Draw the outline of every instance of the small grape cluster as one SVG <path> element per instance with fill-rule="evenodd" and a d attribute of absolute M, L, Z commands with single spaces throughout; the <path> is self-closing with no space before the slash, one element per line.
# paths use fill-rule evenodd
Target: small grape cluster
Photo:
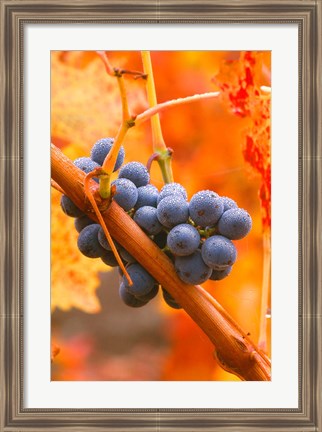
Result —
<path fill-rule="evenodd" d="M 141 228 L 169 257 L 173 261 L 177 274 L 182 281 L 189 284 L 200 284 L 209 279 L 217 281 L 229 276 L 237 257 L 237 252 L 232 240 L 239 240 L 246 236 L 252 227 L 252 220 L 247 211 L 238 207 L 235 201 L 227 197 L 222 197 L 210 190 L 202 190 L 193 195 L 189 203 L 185 189 L 180 183 L 169 183 L 164 185 L 160 192 L 150 181 L 150 176 L 146 167 L 141 162 L 132 162 L 122 165 L 124 160 L 124 150 L 121 146 L 114 170 L 119 170 L 118 178 L 111 183 L 115 188 L 113 199 L 126 211 Z M 92 258 L 101 258 L 104 263 L 113 267 L 118 265 L 101 226 L 86 216 L 67 196 L 63 196 L 61 202 L 62 209 L 66 214 L 75 218 L 75 228 L 79 232 L 78 247 L 85 256 Z M 124 303 L 132 307 L 143 306 L 156 296 L 159 290 L 159 283 L 119 244 L 115 240 L 115 245 L 126 266 L 127 271 L 132 281 L 131 286 L 124 275 L 122 276 L 119 291 L 120 296 Z M 87 173 L 102 165 L 113 144 L 113 138 L 104 138 L 95 143 L 92 149 L 90 158 L 78 158 L 73 163 Z M 165 289 L 161 287 L 164 300 L 170 307 L 177 308 L 181 307 Z"/>

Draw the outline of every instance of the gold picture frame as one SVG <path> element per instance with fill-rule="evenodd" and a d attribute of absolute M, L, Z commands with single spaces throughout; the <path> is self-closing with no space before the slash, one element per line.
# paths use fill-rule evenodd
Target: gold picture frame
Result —
<path fill-rule="evenodd" d="M 322 4 L 320 0 L 239 0 L 209 0 L 192 2 L 182 1 L 133 2 L 98 0 L 91 1 L 23 0 L 0 0 L 1 46 L 0 79 L 0 97 L 1 201 L 1 286 L 1 330 L 0 334 L 1 374 L 0 430 L 13 432 L 24 431 L 56 430 L 109 431 L 121 430 L 172 431 L 202 431 L 241 430 L 264 431 L 279 430 L 316 432 L 322 428 L 321 393 L 322 389 L 321 334 L 321 252 L 322 213 L 321 209 L 322 119 L 321 111 L 322 99 Z M 297 24 L 299 31 L 299 246 L 299 404 L 297 409 L 69 409 L 40 409 L 24 408 L 23 401 L 24 375 L 24 332 L 23 287 L 23 149 L 24 115 L 23 105 L 24 27 L 26 23 L 137 23 L 145 24 L 216 23 Z"/>

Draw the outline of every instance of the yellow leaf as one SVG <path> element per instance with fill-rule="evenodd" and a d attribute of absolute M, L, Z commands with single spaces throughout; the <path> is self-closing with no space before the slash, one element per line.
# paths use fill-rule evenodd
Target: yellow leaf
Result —
<path fill-rule="evenodd" d="M 52 190 L 51 227 L 51 309 L 59 308 L 63 310 L 67 310 L 73 307 L 80 309 L 88 313 L 96 313 L 100 311 L 100 304 L 96 294 L 96 290 L 100 284 L 98 271 L 108 271 L 110 268 L 105 265 L 100 259 L 90 259 L 82 255 L 77 247 L 77 240 L 78 234 L 74 226 L 74 218 L 69 217 L 64 214 L 60 206 L 60 202 L 61 194 L 55 190 Z"/>

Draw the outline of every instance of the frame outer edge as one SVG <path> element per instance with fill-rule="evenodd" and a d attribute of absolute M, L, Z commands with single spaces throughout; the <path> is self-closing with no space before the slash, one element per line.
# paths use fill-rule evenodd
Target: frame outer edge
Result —
<path fill-rule="evenodd" d="M 1 154 L 0 161 L 1 165 L 0 172 L 0 189 L 1 205 L 0 210 L 1 230 L 1 253 L 0 257 L 1 265 L 1 278 L 0 282 L 1 286 L 1 331 L 0 336 L 1 350 L 1 392 L 5 397 L 0 397 L 1 409 L 1 414 L 0 427 L 4 429 L 5 424 L 7 423 L 8 409 L 12 393 L 9 383 L 10 378 L 8 373 L 11 355 L 11 342 L 15 336 L 15 328 L 13 320 L 14 313 L 9 302 L 8 293 L 8 287 L 12 278 L 12 274 L 9 261 L 12 247 L 12 237 L 10 231 L 10 216 L 12 210 L 9 203 L 9 194 L 7 186 L 7 182 L 12 180 L 11 176 L 13 160 L 8 157 L 6 146 L 7 134 L 7 123 L 8 119 L 6 115 L 7 111 L 8 95 L 6 88 L 6 84 L 9 79 L 7 71 L 1 68 L 1 118 L 0 122 L 1 126 L 1 140 L 0 144 Z M 5 42 L 3 35 L 3 30 L 1 30 L 1 48 L 4 48 Z M 1 62 L 4 61 L 5 53 L 5 49 L 1 49 Z"/>
<path fill-rule="evenodd" d="M 19 40 L 15 37 L 17 33 L 17 22 L 6 1 L 0 1 L 1 31 L 0 35 L 1 47 L 0 61 L 3 66 L 0 70 L 0 116 L 0 160 L 1 164 L 0 177 L 0 190 L 1 204 L 0 208 L 1 232 L 1 273 L 0 277 L 1 311 L 1 343 L 0 347 L 1 355 L 1 388 L 0 423 L 1 431 L 5 431 L 19 409 L 20 365 L 21 356 L 20 341 L 23 315 L 21 302 L 22 298 L 20 291 L 22 287 L 22 236 L 23 228 L 22 205 L 22 170 L 23 160 L 20 153 L 22 130 L 19 116 L 21 112 L 19 102 L 21 94 L 20 89 Z"/>
<path fill-rule="evenodd" d="M 317 379 L 315 401 L 315 407 L 317 431 L 322 431 L 322 353 L 322 2 L 317 0 L 316 7 L 316 64 L 315 77 L 316 81 L 315 85 L 316 99 L 316 135 L 317 157 L 317 184 L 316 203 L 317 207 L 316 248 L 317 259 L 316 260 L 317 266 L 316 270 L 317 274 L 316 288 L 317 294 L 317 315 L 315 319 L 316 323 L 316 348 L 317 352 L 316 374 Z"/>
<path fill-rule="evenodd" d="M 0 227 L 0 309 L 0 393 L 4 396 L 0 398 L 0 430 L 4 430 L 5 416 L 5 402 L 6 396 L 4 383 L 5 381 L 5 320 L 4 290 L 5 264 L 4 260 L 5 252 L 5 224 L 1 222 Z M 0 66 L 0 222 L 5 220 L 4 210 L 5 208 L 5 194 L 4 185 L 5 165 L 3 144 L 5 135 L 4 126 L 5 125 L 4 118 L 5 107 L 4 106 L 5 84 L 5 77 L 4 68 Z M 3 24 L 0 28 L 0 65 L 4 65 L 5 42 L 4 31 L 4 27 Z M 4 23 L 4 7 L 0 2 L 0 22 Z"/>
<path fill-rule="evenodd" d="M 70 430 L 78 426 L 82 430 L 110 430 L 108 426 L 108 416 L 102 412 L 101 416 L 105 417 L 107 429 L 102 421 L 101 427 L 96 423 L 90 423 L 91 413 L 85 421 L 86 413 L 58 413 L 50 412 L 46 414 L 40 410 L 31 410 L 20 417 L 18 396 L 19 392 L 19 358 L 13 354 L 20 352 L 18 336 L 23 334 L 20 326 L 21 314 L 19 307 L 19 279 L 20 265 L 19 246 L 22 239 L 19 224 L 22 220 L 19 204 L 22 181 L 21 171 L 22 159 L 19 155 L 19 142 L 21 131 L 17 131 L 16 124 L 23 125 L 19 121 L 19 106 L 14 104 L 20 97 L 18 84 L 19 76 L 12 77 L 7 62 L 10 56 L 10 61 L 16 62 L 14 70 L 20 74 L 17 49 L 19 42 L 13 37 L 17 31 L 17 20 L 9 23 L 8 12 L 5 16 L 5 7 L 14 2 L 0 0 L 0 22 L 6 24 L 0 27 L 0 64 L 6 65 L 0 69 L 0 219 L 7 222 L 0 225 L 0 270 L 0 295 L 5 301 L 0 302 L 1 319 L 0 324 L 0 383 L 1 393 L 6 396 L 0 398 L 0 431 L 47 430 Z M 322 33 L 322 0 L 293 0 L 282 2 L 286 5 L 315 6 L 315 33 L 313 43 L 315 48 L 316 60 L 313 73 L 308 75 L 314 80 L 308 99 L 314 98 L 316 111 L 314 117 L 317 123 L 311 122 L 311 131 L 304 135 L 305 139 L 310 138 L 313 161 L 304 168 L 312 167 L 316 175 L 307 177 L 311 190 L 310 196 L 315 200 L 315 217 L 310 219 L 309 207 L 307 222 L 314 222 L 314 230 L 309 237 L 315 240 L 309 256 L 315 255 L 315 264 L 322 263 L 322 204 L 320 199 L 322 179 L 322 126 L 321 122 L 322 84 L 322 53 L 321 49 Z M 321 300 L 322 270 L 317 264 L 317 276 L 309 278 L 318 292 L 313 297 L 316 301 L 315 310 L 317 314 L 310 318 L 315 319 L 316 327 L 311 343 L 311 350 L 315 356 L 308 366 L 317 368 L 314 375 L 316 382 L 307 382 L 314 385 L 306 390 L 311 396 L 311 424 L 302 423 L 300 417 L 297 427 L 295 415 L 288 425 L 280 425 L 280 431 L 322 431 L 321 393 L 322 379 L 321 360 L 318 355 L 321 351 L 322 330 L 321 323 Z M 222 426 L 222 429 L 236 431 L 236 424 L 240 431 L 253 430 L 254 425 L 249 424 L 240 426 L 240 418 L 233 419 L 231 425 Z M 265 417 L 261 427 L 256 428 L 257 431 L 270 431 L 279 426 L 276 422 L 269 423 L 269 414 L 259 413 Z M 10 425 L 6 424 L 5 409 L 11 402 L 12 406 L 10 410 L 13 416 L 17 416 Z M 174 430 L 168 428 L 169 424 L 157 421 L 153 430 Z M 211 418 L 215 415 L 205 413 L 204 418 L 209 418 L 211 430 L 218 430 Z M 5 37 L 5 27 L 8 32 L 8 25 L 11 32 L 9 47 Z M 171 420 L 175 417 L 179 418 L 185 414 L 185 413 L 168 413 Z M 187 419 L 197 417 L 199 413 L 186 413 Z M 8 297 L 8 281 L 15 291 Z M 255 6 L 265 2 L 250 0 L 248 3 Z M 176 431 L 189 429 L 179 423 Z M 6 268 L 5 255 L 10 256 L 9 264 Z M 68 418 L 75 423 L 63 422 L 62 417 Z M 44 3 L 40 1 L 29 2 L 35 6 Z M 232 5 L 236 6 L 237 2 L 227 1 L 227 6 Z M 127 414 L 133 421 L 137 415 Z M 277 5 L 279 0 L 272 0 L 272 4 Z M 6 89 L 7 83 L 11 84 L 10 90 Z M 118 413 L 114 417 L 121 417 L 123 413 Z M 245 421 L 251 414 L 245 413 Z M 5 189 L 8 180 L 10 187 Z M 314 202 L 310 202 L 312 211 Z M 5 344 L 10 338 L 11 344 Z M 310 53 L 315 53 L 311 46 Z M 7 377 L 7 370 L 12 374 Z M 142 423 L 142 431 L 146 429 Z M 284 418 L 289 417 L 284 412 Z M 154 422 L 151 417 L 151 427 Z M 75 419 L 78 415 L 79 423 Z M 24 3 L 18 0 L 17 4 Z M 133 425 L 128 428 L 133 430 Z M 12 193 L 15 199 L 11 199 Z M 205 4 L 211 2 L 206 0 Z"/>

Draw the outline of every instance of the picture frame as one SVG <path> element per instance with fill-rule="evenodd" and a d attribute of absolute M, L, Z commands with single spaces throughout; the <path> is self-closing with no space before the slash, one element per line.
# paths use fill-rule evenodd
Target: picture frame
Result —
<path fill-rule="evenodd" d="M 1 410 L 0 427 L 2 431 L 59 430 L 80 429 L 84 431 L 103 430 L 191 431 L 201 429 L 205 431 L 226 430 L 257 430 L 318 431 L 322 427 L 321 400 L 322 363 L 319 354 L 321 350 L 321 223 L 322 217 L 320 196 L 321 192 L 322 136 L 321 96 L 322 56 L 322 4 L 319 0 L 231 1 L 210 0 L 193 4 L 185 1 L 160 1 L 153 4 L 143 1 L 125 3 L 120 0 L 110 2 L 97 0 L 92 2 L 44 0 L 18 1 L 1 0 L 1 54 L 0 81 L 2 97 L 0 101 L 1 195 L 2 200 L 1 213 L 1 342 Z M 24 160 L 23 141 L 25 114 L 23 108 L 23 53 L 24 27 L 26 23 L 72 23 L 100 23 L 104 22 L 154 24 L 165 23 L 179 25 L 184 22 L 214 23 L 273 23 L 277 25 L 284 23 L 295 23 L 299 29 L 299 218 L 299 334 L 299 403 L 297 409 L 89 409 L 35 409 L 23 407 L 24 367 L 24 283 L 23 270 L 24 266 L 23 245 L 24 227 L 23 220 L 23 170 Z"/>

